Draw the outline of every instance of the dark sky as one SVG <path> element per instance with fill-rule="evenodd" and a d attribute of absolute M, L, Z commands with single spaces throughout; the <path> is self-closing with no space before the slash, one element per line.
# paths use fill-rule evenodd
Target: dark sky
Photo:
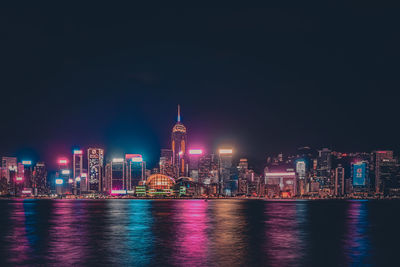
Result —
<path fill-rule="evenodd" d="M 176 118 L 176 105 L 181 103 L 183 123 L 188 127 L 190 142 L 207 147 L 209 151 L 221 144 L 233 144 L 237 154 L 263 161 L 266 154 L 295 151 L 296 147 L 308 145 L 316 148 L 326 146 L 343 151 L 368 151 L 378 148 L 400 149 L 399 104 L 400 42 L 398 9 L 353 9 L 334 7 L 319 9 L 144 9 L 126 6 L 31 7 L 3 7 L 0 18 L 1 30 L 0 88 L 1 134 L 0 155 L 15 155 L 54 162 L 57 156 L 70 152 L 72 148 L 100 145 L 111 155 L 126 153 L 143 153 L 150 163 L 157 162 L 160 148 L 169 146 L 170 131 Z"/>

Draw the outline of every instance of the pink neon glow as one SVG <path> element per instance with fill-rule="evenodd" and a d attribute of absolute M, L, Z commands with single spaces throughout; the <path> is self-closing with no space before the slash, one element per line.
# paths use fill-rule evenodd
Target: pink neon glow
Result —
<path fill-rule="evenodd" d="M 295 172 L 278 172 L 276 173 L 265 173 L 266 176 L 295 176 Z"/>
<path fill-rule="evenodd" d="M 24 179 L 21 177 L 16 177 L 17 182 L 18 181 L 22 181 Z"/>
<path fill-rule="evenodd" d="M 55 180 L 55 183 L 58 185 L 62 185 L 63 183 L 63 179 L 58 178 L 58 179 Z"/>
<path fill-rule="evenodd" d="M 233 150 L 231 149 L 219 149 L 219 153 L 222 154 L 232 154 L 233 152 Z"/>
<path fill-rule="evenodd" d="M 70 184 L 73 183 L 73 179 L 69 179 L 68 181 Z"/>
<path fill-rule="evenodd" d="M 194 155 L 199 155 L 203 154 L 203 150 L 201 149 L 190 149 L 189 152 L 189 154 Z"/>
<path fill-rule="evenodd" d="M 181 151 L 180 150 L 179 155 L 183 155 L 183 152 Z"/>

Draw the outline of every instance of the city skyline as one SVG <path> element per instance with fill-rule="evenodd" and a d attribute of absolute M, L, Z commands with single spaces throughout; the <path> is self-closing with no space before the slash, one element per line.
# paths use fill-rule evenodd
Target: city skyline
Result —
<path fill-rule="evenodd" d="M 104 145 L 109 152 L 138 149 L 140 153 L 156 159 L 160 149 L 169 143 L 168 132 L 175 114 L 171 106 L 182 104 L 186 126 L 191 129 L 193 142 L 198 140 L 216 150 L 221 142 L 231 142 L 248 157 L 263 158 L 265 153 L 288 153 L 298 146 L 329 147 L 342 151 L 371 151 L 377 149 L 389 149 L 400 150 L 400 128 L 397 123 L 398 69 L 398 37 L 391 33 L 396 31 L 394 10 L 329 8 L 322 13 L 301 9 L 155 9 L 150 12 L 137 12 L 130 10 L 126 15 L 101 8 L 90 20 L 84 10 L 91 10 L 87 5 L 78 10 L 64 10 L 55 18 L 49 7 L 29 12 L 29 7 L 16 13 L 11 6 L 4 9 L 5 28 L 4 57 L 2 63 L 2 102 L 0 109 L 3 116 L 0 144 L 0 154 L 30 155 L 48 161 L 56 153 L 67 153 L 81 144 Z"/>

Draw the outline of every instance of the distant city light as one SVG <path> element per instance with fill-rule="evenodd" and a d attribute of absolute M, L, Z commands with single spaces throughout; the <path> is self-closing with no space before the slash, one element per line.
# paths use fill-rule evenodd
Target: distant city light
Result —
<path fill-rule="evenodd" d="M 125 190 L 111 190 L 111 194 L 115 194 L 113 195 L 120 194 L 125 194 L 128 192 Z"/>
<path fill-rule="evenodd" d="M 189 152 L 189 154 L 194 155 L 199 155 L 203 154 L 203 150 L 201 149 L 190 149 Z"/>
<path fill-rule="evenodd" d="M 278 172 L 274 173 L 265 173 L 266 176 L 294 176 L 295 174 L 295 172 Z"/>
<path fill-rule="evenodd" d="M 81 176 L 82 178 L 86 178 L 87 176 L 87 174 L 86 173 L 82 173 Z"/>
<path fill-rule="evenodd" d="M 71 183 L 69 184 L 73 183 L 73 179 L 70 178 L 68 181 L 68 183 Z"/>
<path fill-rule="evenodd" d="M 57 162 L 60 164 L 67 164 L 68 162 L 68 160 L 66 159 L 61 159 Z"/>
<path fill-rule="evenodd" d="M 83 151 L 82 153 L 82 150 L 75 150 L 72 152 L 76 155 L 82 155 Z"/>
<path fill-rule="evenodd" d="M 58 185 L 62 185 L 64 182 L 64 180 L 60 178 L 56 178 L 58 179 L 55 179 L 55 183 Z"/>
<path fill-rule="evenodd" d="M 183 153 L 182 151 L 179 151 L 179 154 L 180 156 L 184 154 Z"/>
<path fill-rule="evenodd" d="M 219 154 L 232 154 L 233 153 L 233 149 L 219 149 Z"/>
<path fill-rule="evenodd" d="M 122 158 L 114 158 L 111 160 L 115 163 L 120 163 L 124 162 L 124 159 Z"/>
<path fill-rule="evenodd" d="M 125 154 L 125 158 L 126 160 L 134 158 L 142 158 L 142 155 L 140 154 Z"/>
<path fill-rule="evenodd" d="M 23 179 L 23 177 L 19 177 L 21 176 L 17 177 L 16 176 L 16 181 L 22 181 Z"/>
<path fill-rule="evenodd" d="M 76 177 L 75 180 L 76 182 L 80 182 L 81 181 L 81 177 Z"/>
<path fill-rule="evenodd" d="M 70 170 L 63 170 L 62 169 L 61 174 L 66 175 L 70 174 Z"/>
<path fill-rule="evenodd" d="M 30 189 L 24 189 L 26 190 L 22 190 L 22 194 L 32 194 L 32 190 Z"/>
<path fill-rule="evenodd" d="M 24 165 L 32 165 L 32 161 L 28 160 L 23 160 L 22 163 Z"/>

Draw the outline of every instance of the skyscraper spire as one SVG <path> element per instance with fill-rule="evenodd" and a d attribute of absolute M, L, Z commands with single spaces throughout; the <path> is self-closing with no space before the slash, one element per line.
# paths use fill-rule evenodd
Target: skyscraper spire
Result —
<path fill-rule="evenodd" d="M 180 106 L 178 103 L 178 109 L 177 122 L 180 122 L 181 121 L 180 112 Z"/>

